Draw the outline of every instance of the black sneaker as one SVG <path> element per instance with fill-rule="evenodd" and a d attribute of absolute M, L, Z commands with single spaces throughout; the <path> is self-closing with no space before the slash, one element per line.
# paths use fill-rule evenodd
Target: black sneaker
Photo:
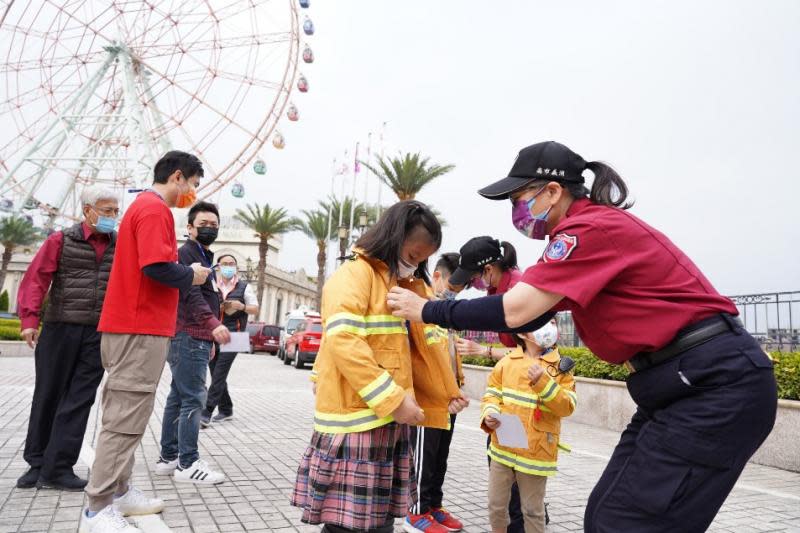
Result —
<path fill-rule="evenodd" d="M 49 489 L 66 491 L 71 492 L 82 492 L 87 484 L 87 480 L 80 478 L 73 473 L 68 473 L 57 476 L 53 479 L 47 480 L 40 478 L 36 485 L 37 489 Z"/>
<path fill-rule="evenodd" d="M 17 488 L 23 489 L 27 489 L 34 488 L 38 482 L 41 468 L 36 467 L 32 467 L 24 474 L 18 478 L 16 485 Z"/>
<path fill-rule="evenodd" d="M 233 414 L 218 413 L 217 415 L 212 418 L 213 422 L 221 422 L 227 420 L 229 420 L 233 418 Z"/>
<path fill-rule="evenodd" d="M 211 416 L 205 412 L 203 412 L 202 414 L 201 412 L 200 422 L 201 428 L 205 429 L 206 428 L 210 426 L 211 422 Z"/>

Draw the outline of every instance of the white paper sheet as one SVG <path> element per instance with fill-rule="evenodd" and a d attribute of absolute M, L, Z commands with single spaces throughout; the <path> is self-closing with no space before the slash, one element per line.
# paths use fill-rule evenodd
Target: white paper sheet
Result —
<path fill-rule="evenodd" d="M 229 343 L 220 345 L 220 353 L 225 352 L 241 353 L 250 351 L 250 347 L 249 332 L 230 332 L 231 341 Z"/>
<path fill-rule="evenodd" d="M 515 448 L 528 448 L 528 438 L 521 419 L 518 415 L 510 414 L 495 414 L 494 417 L 498 419 L 501 423 L 499 427 L 495 430 L 500 445 Z"/>

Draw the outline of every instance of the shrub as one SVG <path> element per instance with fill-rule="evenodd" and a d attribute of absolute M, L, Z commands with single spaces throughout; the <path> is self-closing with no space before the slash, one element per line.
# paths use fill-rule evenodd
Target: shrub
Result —
<path fill-rule="evenodd" d="M 0 318 L 0 327 L 14 327 L 19 329 L 21 325 L 20 320 L 16 318 Z"/>
<path fill-rule="evenodd" d="M 0 312 L 8 312 L 9 308 L 9 295 L 7 290 L 3 290 L 0 294 Z"/>
<path fill-rule="evenodd" d="M 625 381 L 629 373 L 623 366 L 610 364 L 597 358 L 586 348 L 563 347 L 558 349 L 562 356 L 568 356 L 575 360 L 574 374 L 581 377 Z M 771 352 L 774 362 L 774 370 L 778 388 L 778 398 L 793 400 L 800 400 L 800 352 Z M 468 364 L 487 367 L 494 367 L 497 361 L 481 356 L 467 356 L 462 359 L 464 364 Z"/>
<path fill-rule="evenodd" d="M 14 327 L 6 326 L 0 326 L 0 340 L 22 340 L 20 333 L 19 326 Z"/>

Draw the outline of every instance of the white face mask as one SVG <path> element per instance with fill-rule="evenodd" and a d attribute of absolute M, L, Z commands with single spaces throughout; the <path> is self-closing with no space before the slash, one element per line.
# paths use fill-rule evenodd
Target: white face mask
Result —
<path fill-rule="evenodd" d="M 546 325 L 533 332 L 532 336 L 535 343 L 544 349 L 548 349 L 555 345 L 558 339 L 558 329 L 556 325 L 549 321 Z"/>
<path fill-rule="evenodd" d="M 408 263 L 400 257 L 398 260 L 397 270 L 398 268 L 398 277 L 401 279 L 406 279 L 412 277 L 416 271 L 419 265 L 412 265 Z"/>

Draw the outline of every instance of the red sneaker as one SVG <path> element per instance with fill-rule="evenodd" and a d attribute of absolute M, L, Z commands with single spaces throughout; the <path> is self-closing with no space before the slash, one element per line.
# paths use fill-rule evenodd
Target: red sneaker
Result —
<path fill-rule="evenodd" d="M 448 533 L 450 530 L 438 523 L 430 512 L 425 514 L 408 514 L 403 523 L 403 529 L 408 533 Z"/>
<path fill-rule="evenodd" d="M 433 508 L 430 513 L 439 524 L 445 528 L 449 532 L 461 531 L 463 528 L 462 522 L 457 519 L 444 508 Z"/>

